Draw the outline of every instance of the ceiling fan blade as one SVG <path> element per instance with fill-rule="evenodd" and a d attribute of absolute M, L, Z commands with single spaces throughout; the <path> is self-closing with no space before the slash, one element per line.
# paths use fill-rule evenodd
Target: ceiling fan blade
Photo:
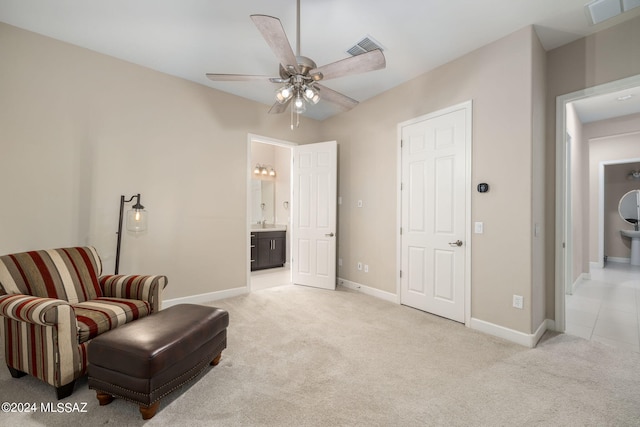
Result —
<path fill-rule="evenodd" d="M 336 105 L 345 111 L 353 108 L 359 104 L 359 102 L 345 95 L 331 89 L 327 87 L 316 83 L 314 87 L 318 89 L 320 94 L 320 99 L 326 101 L 330 102 Z"/>
<path fill-rule="evenodd" d="M 270 81 L 271 77 L 267 76 L 254 75 L 232 74 L 207 73 L 206 75 L 210 80 L 215 81 Z"/>
<path fill-rule="evenodd" d="M 323 73 L 323 80 L 332 79 L 349 75 L 371 71 L 385 68 L 386 64 L 385 58 L 381 50 L 377 49 L 372 51 L 348 58 L 322 66 L 310 71 L 309 74 Z"/>
<path fill-rule="evenodd" d="M 273 104 L 271 108 L 268 113 L 271 114 L 279 114 L 285 112 L 290 103 L 292 99 L 291 97 L 290 99 L 283 103 L 282 104 L 277 102 Z"/>
<path fill-rule="evenodd" d="M 274 17 L 265 15 L 251 15 L 251 18 L 282 66 L 287 70 L 293 70 L 296 74 L 299 72 L 296 57 L 292 49 L 280 20 Z"/>

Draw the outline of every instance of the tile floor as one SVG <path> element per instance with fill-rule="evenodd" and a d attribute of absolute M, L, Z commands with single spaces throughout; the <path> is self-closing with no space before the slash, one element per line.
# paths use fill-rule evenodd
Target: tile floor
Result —
<path fill-rule="evenodd" d="M 286 267 L 281 268 L 276 268 L 251 272 L 251 291 L 257 291 L 263 289 L 290 284 L 291 284 L 291 270 Z"/>
<path fill-rule="evenodd" d="M 577 286 L 572 295 L 567 295 L 565 300 L 566 318 L 566 333 L 582 337 L 589 340 L 595 341 L 640 353 L 640 267 L 627 264 L 608 262 L 604 269 L 591 269 L 591 279 L 582 282 Z"/>

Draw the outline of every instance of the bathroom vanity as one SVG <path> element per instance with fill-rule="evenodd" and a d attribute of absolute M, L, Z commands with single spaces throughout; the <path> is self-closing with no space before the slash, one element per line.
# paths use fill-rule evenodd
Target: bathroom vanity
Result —
<path fill-rule="evenodd" d="M 283 227 L 272 226 L 265 228 L 260 228 L 252 229 L 250 234 L 251 238 L 251 271 L 280 267 L 284 266 L 286 259 L 286 229 Z"/>

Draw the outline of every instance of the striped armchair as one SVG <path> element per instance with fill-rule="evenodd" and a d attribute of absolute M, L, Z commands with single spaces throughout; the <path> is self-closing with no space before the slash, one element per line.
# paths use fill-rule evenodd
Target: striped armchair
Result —
<path fill-rule="evenodd" d="M 76 247 L 26 252 L 0 256 L 0 333 L 4 338 L 5 358 L 12 377 L 18 378 L 28 373 L 56 387 L 58 400 L 71 395 L 76 379 L 87 373 L 87 349 L 89 341 L 97 335 L 160 310 L 162 289 L 168 284 L 166 276 L 114 275 L 101 276 L 102 266 L 101 261 L 94 247 Z"/>

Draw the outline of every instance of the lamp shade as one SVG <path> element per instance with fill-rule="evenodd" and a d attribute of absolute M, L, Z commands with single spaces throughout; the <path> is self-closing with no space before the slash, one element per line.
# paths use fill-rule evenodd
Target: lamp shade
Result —
<path fill-rule="evenodd" d="M 132 209 L 127 212 L 127 230 L 133 232 L 141 232 L 146 231 L 147 227 L 147 212 L 143 209 Z"/>

